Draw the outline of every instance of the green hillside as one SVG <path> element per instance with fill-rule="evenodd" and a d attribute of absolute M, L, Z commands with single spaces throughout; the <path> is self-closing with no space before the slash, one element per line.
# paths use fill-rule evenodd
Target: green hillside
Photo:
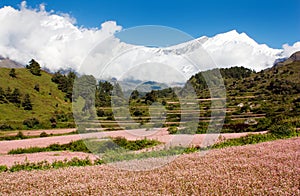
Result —
<path fill-rule="evenodd" d="M 12 69 L 6 68 L 0 68 L 0 86 L 6 94 L 9 87 L 13 93 L 14 89 L 18 89 L 21 95 L 20 96 L 21 104 L 17 104 L 9 102 L 6 97 L 3 101 L 0 101 L 0 128 L 5 129 L 22 129 L 35 128 L 35 129 L 42 128 L 61 127 L 74 126 L 67 121 L 72 121 L 71 108 L 71 103 L 65 99 L 65 94 L 58 89 L 56 84 L 51 81 L 52 75 L 41 70 L 41 76 L 34 75 L 27 69 L 23 68 L 15 69 L 16 77 L 12 77 L 9 75 Z M 25 110 L 22 106 L 23 99 L 26 94 L 29 94 L 32 105 L 32 110 Z M 32 119 L 35 118 L 40 122 L 32 127 L 23 125 L 24 120 Z"/>
<path fill-rule="evenodd" d="M 236 67 L 216 69 L 198 73 L 191 77 L 183 88 L 171 88 L 160 90 L 153 90 L 145 94 L 133 91 L 129 100 L 130 117 L 122 106 L 127 100 L 119 96 L 118 101 L 119 107 L 114 108 L 118 110 L 113 113 L 110 105 L 112 96 L 116 99 L 117 97 L 112 94 L 113 88 L 113 84 L 106 82 L 100 82 L 96 91 L 96 96 L 95 100 L 96 112 L 92 109 L 89 110 L 88 104 L 82 105 L 86 112 L 79 112 L 87 127 L 94 128 L 121 129 L 161 127 L 161 126 L 170 127 L 170 132 L 176 133 L 179 126 L 185 129 L 180 129 L 181 133 L 206 133 L 208 125 L 212 117 L 220 121 L 216 121 L 217 125 L 221 123 L 222 118 L 217 108 L 213 109 L 211 107 L 212 102 L 209 90 L 204 76 L 217 76 L 217 72 L 221 73 L 226 89 L 226 114 L 224 124 L 221 132 L 247 132 L 264 131 L 268 130 L 273 126 L 284 124 L 288 124 L 294 127 L 300 128 L 300 61 L 291 61 L 282 65 L 278 65 L 268 69 L 258 72 L 242 67 Z M 190 87 L 192 86 L 198 96 L 198 100 L 199 104 L 180 104 L 191 102 Z M 197 130 L 192 130 L 187 127 L 196 127 L 193 123 L 199 121 Z M 179 103 L 179 97 L 183 102 Z M 162 121 L 165 115 L 166 120 Z M 88 103 L 88 99 L 87 101 L 82 103 Z"/>
<path fill-rule="evenodd" d="M 269 129 L 273 124 L 288 123 L 296 127 L 300 127 L 300 61 L 294 61 L 281 65 L 275 66 L 257 73 L 248 69 L 242 67 L 238 68 L 236 67 L 224 69 L 220 69 L 220 73 L 222 74 L 226 88 L 227 97 L 226 104 L 227 105 L 225 123 L 221 132 L 263 131 Z M 197 94 L 203 98 L 209 98 L 209 91 L 202 76 L 202 73 L 198 73 L 188 81 L 195 87 Z M 202 101 L 202 105 L 209 107 L 210 101 Z M 205 116 L 209 116 L 209 109 L 207 109 Z"/>
<path fill-rule="evenodd" d="M 191 77 L 188 82 L 193 86 L 198 96 L 199 105 L 193 105 L 187 104 L 183 109 L 179 102 L 178 95 L 188 102 L 190 94 L 187 85 L 181 88 L 154 90 L 145 94 L 135 91 L 131 94 L 129 102 L 130 115 L 134 122 L 129 121 L 129 116 L 123 116 L 122 104 L 127 101 L 120 92 L 118 96 L 119 114 L 115 116 L 110 105 L 113 88 L 113 84 L 100 81 L 95 90 L 95 111 L 89 101 L 84 102 L 79 112 L 86 128 L 127 129 L 141 127 L 158 126 L 173 127 L 172 132 L 176 132 L 176 126 L 182 125 L 186 127 L 185 122 L 181 122 L 182 115 L 190 120 L 199 121 L 197 133 L 205 133 L 213 112 L 211 105 L 210 93 L 203 75 L 215 71 L 220 71 L 226 88 L 226 116 L 222 132 L 263 131 L 278 123 L 288 123 L 295 127 L 300 127 L 300 61 L 288 59 L 288 60 L 269 69 L 263 70 L 257 73 L 249 69 L 241 67 L 235 67 L 201 72 Z M 34 75 L 26 68 L 15 69 L 15 77 L 10 68 L 0 68 L 0 129 L 35 129 L 69 127 L 74 127 L 73 117 L 70 100 L 72 96 L 73 81 L 76 75 L 72 72 L 67 75 L 59 73 L 52 74 L 42 71 L 40 76 Z M 33 110 L 26 108 L 24 98 L 29 95 Z M 19 100 L 15 101 L 5 94 L 17 94 L 20 93 Z M 92 76 L 81 76 L 81 80 L 87 79 Z M 154 114 L 156 118 L 150 118 L 150 113 Z M 165 114 L 166 121 L 160 121 Z M 182 130 L 189 134 L 191 130 Z M 80 95 L 74 94 L 75 100 Z M 37 118 L 39 123 L 34 124 Z M 9 86 L 10 92 L 6 93 Z M 157 105 L 152 103 L 162 103 Z"/>

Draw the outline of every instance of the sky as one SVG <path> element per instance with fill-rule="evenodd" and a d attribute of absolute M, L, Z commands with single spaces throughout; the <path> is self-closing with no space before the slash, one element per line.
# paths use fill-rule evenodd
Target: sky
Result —
<path fill-rule="evenodd" d="M 171 66 L 174 70 L 185 75 L 183 81 L 199 71 L 220 67 L 242 66 L 258 71 L 273 66 L 278 59 L 287 58 L 296 51 L 300 51 L 299 5 L 300 1 L 290 1 L 284 4 L 276 0 L 259 2 L 255 0 L 231 1 L 185 0 L 124 0 L 88 1 L 78 0 L 74 1 L 50 0 L 30 0 L 26 1 L 6 0 L 0 0 L 0 56 L 11 59 L 25 65 L 33 58 L 43 66 L 53 71 L 61 69 L 72 69 L 80 73 L 101 75 L 103 70 L 108 77 L 123 77 L 125 73 L 130 73 L 136 66 L 144 63 Z M 152 71 L 153 75 L 159 75 L 159 79 L 170 79 L 170 75 L 162 77 L 157 73 L 162 73 L 160 69 L 154 70 L 154 67 L 148 66 L 148 70 L 135 71 L 133 75 L 144 79 L 146 77 L 140 73 L 145 72 L 147 76 Z M 175 81 L 179 79 L 171 78 Z"/>
<path fill-rule="evenodd" d="M 45 4 L 47 12 L 52 10 L 56 13 L 66 13 L 76 19 L 76 25 L 87 28 L 99 28 L 102 23 L 106 21 L 115 21 L 124 29 L 142 25 L 162 25 L 176 28 L 191 35 L 196 38 L 206 35 L 211 36 L 235 29 L 239 32 L 245 32 L 252 38 L 259 43 L 263 43 L 273 48 L 281 48 L 283 44 L 292 44 L 300 40 L 300 0 L 294 0 L 285 1 L 279 0 L 229 0 L 225 1 L 197 0 L 109 0 L 102 1 L 96 0 L 77 0 L 73 1 L 61 0 L 27 0 L 27 6 L 31 8 L 38 8 L 41 3 Z M 15 8 L 20 8 L 21 0 L 0 0 L 0 7 L 7 5 L 11 6 Z"/>

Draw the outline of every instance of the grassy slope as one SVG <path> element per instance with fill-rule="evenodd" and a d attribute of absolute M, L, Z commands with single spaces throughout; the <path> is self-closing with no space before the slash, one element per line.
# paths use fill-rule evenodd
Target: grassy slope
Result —
<path fill-rule="evenodd" d="M 55 111 L 58 110 L 64 111 L 66 113 L 71 111 L 71 103 L 64 101 L 64 93 L 63 93 L 57 89 L 57 85 L 51 81 L 51 74 L 44 72 L 43 71 L 41 76 L 34 76 L 26 69 L 21 68 L 16 70 L 17 78 L 10 78 L 9 73 L 10 69 L 4 68 L 0 68 L 0 87 L 2 87 L 4 91 L 9 87 L 13 90 L 14 88 L 18 88 L 22 94 L 22 98 L 27 92 L 30 96 L 30 98 L 33 105 L 33 111 L 26 111 L 22 109 L 24 108 L 19 108 L 10 103 L 8 104 L 0 104 L 0 125 L 4 122 L 9 122 L 9 124 L 16 125 L 20 126 L 24 119 L 33 117 L 37 118 L 44 123 L 50 124 L 49 120 L 52 116 Z M 39 84 L 40 92 L 37 92 L 34 88 L 35 84 Z M 58 107 L 55 105 L 58 104 Z"/>

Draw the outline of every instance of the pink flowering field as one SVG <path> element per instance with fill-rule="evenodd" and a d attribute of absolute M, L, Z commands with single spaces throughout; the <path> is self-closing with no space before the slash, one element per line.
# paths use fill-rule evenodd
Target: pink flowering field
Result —
<path fill-rule="evenodd" d="M 197 153 L 182 155 L 169 164 L 154 170 L 137 172 L 120 170 L 108 165 L 81 167 L 71 167 L 67 168 L 42 171 L 24 171 L 12 173 L 0 173 L 0 195 L 300 195 L 300 138 L 292 138 L 294 139 L 280 140 L 252 145 L 233 147 L 209 151 L 204 157 Z"/>

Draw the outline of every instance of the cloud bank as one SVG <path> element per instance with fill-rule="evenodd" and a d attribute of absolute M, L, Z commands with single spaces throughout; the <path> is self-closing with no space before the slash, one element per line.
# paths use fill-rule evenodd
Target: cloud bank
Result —
<path fill-rule="evenodd" d="M 7 6 L 0 9 L 0 22 L 1 26 L 0 31 L 0 56 L 7 57 L 20 63 L 25 64 L 32 58 L 36 59 L 42 65 L 52 70 L 56 70 L 60 68 L 72 68 L 76 70 L 85 57 L 95 44 L 105 39 L 121 29 L 123 29 L 113 21 L 109 21 L 102 24 L 100 28 L 89 29 L 78 27 L 75 24 L 76 20 L 66 14 L 58 15 L 51 12 L 47 12 L 44 5 L 41 5 L 39 10 L 26 8 L 26 2 L 22 2 L 20 10 Z"/>
<path fill-rule="evenodd" d="M 115 76 L 124 77 L 124 71 L 136 68 L 128 66 L 134 63 L 134 59 L 139 59 L 147 61 L 147 59 L 154 59 L 153 62 L 165 64 L 172 67 L 180 73 L 186 73 L 185 78 L 199 71 L 190 66 L 181 56 L 188 53 L 196 55 L 197 49 L 193 41 L 165 49 L 166 50 L 145 47 L 141 46 L 137 47 L 123 42 L 112 36 L 117 32 L 121 31 L 122 27 L 117 25 L 115 21 L 104 22 L 100 27 L 90 29 L 76 26 L 76 19 L 66 14 L 57 14 L 53 11 L 47 11 L 43 4 L 37 9 L 27 8 L 25 0 L 21 5 L 20 9 L 15 9 L 9 6 L 6 6 L 0 9 L 0 55 L 9 58 L 25 65 L 33 58 L 37 60 L 42 66 L 54 71 L 69 68 L 86 73 L 95 74 L 99 68 L 95 63 L 100 61 L 104 64 L 112 58 L 126 50 L 133 50 L 115 62 L 114 66 L 108 68 L 108 75 L 115 78 Z M 259 45 L 245 34 L 233 31 L 217 35 L 211 38 L 204 37 L 194 40 L 195 41 L 202 44 L 203 49 L 211 56 L 218 67 L 239 66 L 244 66 L 252 69 L 259 70 L 272 66 L 276 58 L 289 57 L 294 51 L 300 51 L 300 41 L 292 45 L 285 44 L 282 49 L 273 49 L 263 44 Z M 97 46 L 97 52 L 91 56 L 88 54 Z M 90 67 L 80 67 L 83 62 L 90 64 Z M 97 73 L 97 77 L 102 73 Z M 102 42 L 101 46 L 97 45 Z"/>
<path fill-rule="evenodd" d="M 298 51 L 300 51 L 300 42 L 297 42 L 295 43 L 291 46 L 287 44 L 284 44 L 283 47 L 283 55 L 287 57 L 291 56 L 292 54 Z"/>

